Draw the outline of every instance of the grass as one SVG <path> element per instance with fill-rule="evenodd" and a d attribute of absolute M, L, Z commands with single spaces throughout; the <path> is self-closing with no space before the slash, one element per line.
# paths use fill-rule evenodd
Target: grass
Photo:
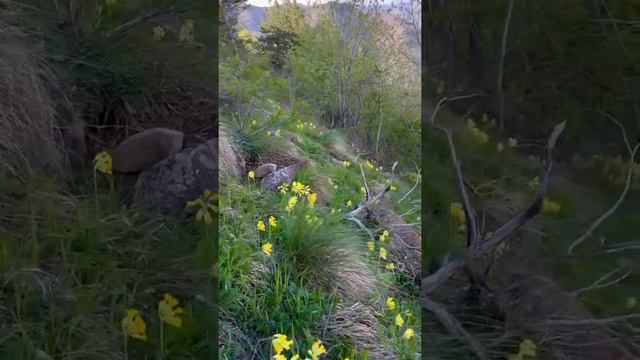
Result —
<path fill-rule="evenodd" d="M 331 160 L 325 149 L 333 139 L 344 141 L 338 133 L 330 132 L 311 121 L 289 121 L 283 115 L 278 122 L 257 122 L 256 128 L 280 129 L 279 142 L 293 134 L 298 138 L 302 154 L 313 162 L 299 173 L 296 180 L 310 187 L 312 193 L 323 187 L 322 195 L 312 208 L 307 197 L 298 195 L 298 201 L 291 212 L 286 210 L 290 198 L 295 195 L 290 189 L 284 193 L 263 191 L 254 180 L 225 178 L 221 183 L 220 254 L 220 320 L 223 330 L 221 334 L 221 359 L 231 359 L 254 355 L 264 359 L 272 355 L 271 338 L 276 333 L 285 334 L 295 341 L 291 355 L 298 353 L 303 356 L 315 340 L 320 339 L 327 348 L 327 358 L 371 359 L 389 355 L 401 359 L 414 359 L 419 353 L 419 334 L 420 322 L 417 291 L 413 282 L 404 281 L 402 275 L 386 270 L 377 252 L 370 252 L 366 246 L 370 238 L 351 222 L 344 219 L 344 215 L 364 200 L 359 165 L 354 163 L 349 169 Z M 367 168 L 365 172 L 371 185 L 382 187 L 389 173 Z M 401 329 L 393 323 L 396 312 L 412 312 Z M 416 330 L 416 335 L 410 342 L 402 338 L 402 333 L 408 326 Z M 396 199 L 401 192 L 414 186 L 401 181 L 392 196 Z M 386 309 L 385 301 L 390 295 L 396 299 L 398 306 L 394 311 Z M 278 138 L 263 132 L 257 143 Z M 263 252 L 262 246 L 271 243 L 274 249 L 270 256 Z M 278 225 L 274 228 L 267 223 L 270 216 L 277 218 Z M 266 224 L 266 231 L 258 230 L 258 220 Z M 374 223 L 375 236 L 383 232 Z M 240 148 L 251 149 L 253 145 L 237 144 Z M 412 198 L 419 198 L 419 189 Z"/>

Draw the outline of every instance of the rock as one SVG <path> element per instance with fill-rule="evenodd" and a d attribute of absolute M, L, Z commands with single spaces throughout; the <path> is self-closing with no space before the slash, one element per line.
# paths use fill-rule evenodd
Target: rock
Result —
<path fill-rule="evenodd" d="M 194 148 L 185 149 L 174 155 L 159 162 L 141 174 L 137 184 L 137 195 L 134 200 L 138 206 L 154 214 L 175 216 L 182 214 L 188 201 L 191 201 L 202 195 L 205 190 L 217 191 L 218 182 L 218 167 L 217 163 L 218 149 L 218 139 L 216 138 Z"/>
<path fill-rule="evenodd" d="M 277 165 L 272 163 L 265 163 L 254 170 L 255 177 L 258 178 L 262 178 L 272 173 L 277 169 Z"/>
<path fill-rule="evenodd" d="M 184 134 L 179 131 L 163 128 L 151 128 L 131 136 L 126 139 L 115 148 L 105 151 L 112 157 L 113 163 L 113 170 L 122 173 L 136 173 L 146 169 L 181 150 L 183 146 Z"/>
<path fill-rule="evenodd" d="M 281 169 L 277 170 L 263 178 L 261 185 L 264 188 L 271 191 L 275 191 L 278 187 L 285 183 L 291 183 L 296 177 L 299 171 L 307 165 L 307 161 L 299 161 L 294 164 Z"/>

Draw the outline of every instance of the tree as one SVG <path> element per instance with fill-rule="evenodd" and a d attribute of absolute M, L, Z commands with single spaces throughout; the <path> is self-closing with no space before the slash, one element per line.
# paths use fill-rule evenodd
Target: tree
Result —
<path fill-rule="evenodd" d="M 306 28 L 304 11 L 295 0 L 284 0 L 283 4 L 277 3 L 269 10 L 267 19 L 260 28 L 263 35 L 260 39 L 261 49 L 270 56 L 272 64 L 276 70 L 281 70 L 289 61 L 293 51 L 298 44 L 300 36 Z"/>

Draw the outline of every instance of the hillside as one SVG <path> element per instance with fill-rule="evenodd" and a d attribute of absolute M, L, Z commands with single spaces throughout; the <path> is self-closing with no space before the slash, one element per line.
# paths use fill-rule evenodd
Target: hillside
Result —
<path fill-rule="evenodd" d="M 289 2 L 268 15 L 269 35 L 255 38 L 246 36 L 236 44 L 226 37 L 221 38 L 220 92 L 226 95 L 220 105 L 221 130 L 220 237 L 220 356 L 224 359 L 267 358 L 286 359 L 419 359 L 421 354 L 419 290 L 421 263 L 421 199 L 419 78 L 401 46 L 392 51 L 386 45 L 394 43 L 387 24 L 365 17 L 361 27 L 352 27 L 337 13 L 319 12 L 316 27 L 303 25 L 309 13 Z"/>

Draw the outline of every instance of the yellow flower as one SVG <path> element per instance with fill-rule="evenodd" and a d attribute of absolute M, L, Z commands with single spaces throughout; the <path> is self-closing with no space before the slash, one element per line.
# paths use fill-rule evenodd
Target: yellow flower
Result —
<path fill-rule="evenodd" d="M 165 29 L 161 26 L 157 26 L 153 28 L 153 37 L 157 40 L 159 41 L 164 39 L 166 34 L 166 33 Z"/>
<path fill-rule="evenodd" d="M 312 350 L 308 350 L 308 354 L 312 356 L 312 360 L 318 360 L 320 355 L 322 354 L 326 354 L 326 350 L 321 341 L 317 340 L 312 346 Z"/>
<path fill-rule="evenodd" d="M 258 220 L 257 227 L 259 231 L 264 231 L 262 232 L 266 231 L 266 227 L 264 222 L 261 219 L 259 222 Z"/>
<path fill-rule="evenodd" d="M 537 190 L 539 186 L 539 177 L 537 176 L 528 182 L 528 186 L 529 190 L 533 192 Z"/>
<path fill-rule="evenodd" d="M 249 170 L 248 177 L 251 179 L 255 179 L 255 174 L 253 170 L 251 170 L 250 172 Z"/>
<path fill-rule="evenodd" d="M 370 252 L 373 252 L 375 248 L 375 245 L 373 241 L 369 242 L 368 241 L 367 245 Z"/>
<path fill-rule="evenodd" d="M 557 214 L 561 209 L 561 204 L 546 198 L 544 198 L 543 201 L 543 206 L 542 211 L 546 213 L 555 214 Z"/>
<path fill-rule="evenodd" d="M 272 357 L 273 360 L 287 360 L 286 356 L 285 355 L 277 354 Z"/>
<path fill-rule="evenodd" d="M 366 162 L 366 166 L 370 169 L 374 169 L 374 165 L 368 160 Z"/>
<path fill-rule="evenodd" d="M 400 327 L 403 326 L 404 322 L 400 314 L 397 314 L 395 318 L 395 324 Z"/>
<path fill-rule="evenodd" d="M 413 329 L 409 328 L 407 329 L 406 329 L 402 336 L 403 338 L 407 340 L 411 340 L 414 336 L 415 334 Z"/>
<path fill-rule="evenodd" d="M 386 249 L 385 249 L 381 247 L 380 249 L 379 256 L 384 259 L 387 260 L 387 253 Z"/>
<path fill-rule="evenodd" d="M 336 209 L 334 208 L 331 209 L 331 214 L 335 214 L 336 213 Z"/>
<path fill-rule="evenodd" d="M 121 323 L 123 331 L 129 336 L 133 338 L 146 341 L 147 339 L 146 329 L 146 325 L 139 311 L 134 309 L 127 309 L 127 315 L 122 319 Z"/>
<path fill-rule="evenodd" d="M 450 213 L 451 217 L 459 223 L 464 224 L 466 224 L 466 215 L 464 211 L 463 206 L 461 203 L 455 202 L 450 204 Z"/>
<path fill-rule="evenodd" d="M 389 263 L 385 265 L 385 269 L 386 269 L 390 271 L 396 270 L 395 269 L 395 264 L 393 263 Z"/>
<path fill-rule="evenodd" d="M 299 360 L 300 358 L 299 354 L 296 354 L 289 359 L 291 360 Z"/>
<path fill-rule="evenodd" d="M 396 302 L 395 301 L 392 297 L 388 297 L 386 301 L 386 304 L 389 309 L 390 310 L 394 310 L 396 306 Z"/>
<path fill-rule="evenodd" d="M 93 160 L 94 164 L 94 170 L 107 174 L 111 175 L 113 170 L 113 158 L 106 152 L 104 151 L 97 154 Z"/>
<path fill-rule="evenodd" d="M 510 147 L 515 147 L 519 144 L 518 143 L 517 139 L 513 138 L 509 137 L 511 138 L 508 138 L 508 143 Z"/>
<path fill-rule="evenodd" d="M 268 220 L 270 227 L 275 229 L 276 227 L 277 229 L 278 224 L 277 220 L 274 216 L 270 216 Z"/>
<path fill-rule="evenodd" d="M 298 200 L 299 199 L 295 196 L 293 196 L 288 200 L 288 204 L 286 208 L 286 211 L 290 213 L 296 205 Z"/>
<path fill-rule="evenodd" d="M 503 144 L 501 142 L 497 144 L 497 148 L 496 146 L 498 152 L 502 152 L 504 148 Z"/>
<path fill-rule="evenodd" d="M 279 192 L 283 194 L 287 193 L 289 190 L 289 183 L 285 183 L 278 187 Z"/>
<path fill-rule="evenodd" d="M 273 245 L 270 243 L 264 243 L 266 244 L 262 245 L 262 250 L 267 256 L 271 256 L 272 254 L 273 249 Z"/>
<path fill-rule="evenodd" d="M 352 201 L 350 200 L 348 200 L 346 204 L 347 208 L 351 208 L 353 205 Z"/>
<path fill-rule="evenodd" d="M 302 196 L 308 195 L 311 193 L 311 189 L 306 185 L 300 182 L 294 181 L 292 184 L 292 192 L 295 194 Z"/>
<path fill-rule="evenodd" d="M 164 322 L 170 325 L 177 327 L 181 327 L 182 323 L 182 319 L 176 315 L 183 314 L 183 309 L 177 305 L 179 305 L 178 300 L 169 293 L 165 293 L 164 297 L 165 298 L 158 303 L 158 311 L 160 319 Z"/>
<path fill-rule="evenodd" d="M 351 163 L 347 160 L 344 160 L 343 162 L 343 166 L 346 168 L 350 167 Z"/>
<path fill-rule="evenodd" d="M 397 187 L 393 185 L 391 185 L 390 188 L 390 190 L 394 192 L 397 191 Z"/>
<path fill-rule="evenodd" d="M 309 204 L 312 209 L 317 201 L 318 197 L 317 193 L 312 193 L 307 196 L 308 198 Z"/>
<path fill-rule="evenodd" d="M 366 196 L 367 192 L 365 187 L 361 187 L 360 190 L 363 195 Z"/>
<path fill-rule="evenodd" d="M 525 356 L 535 357 L 536 355 L 536 345 L 531 340 L 527 339 L 526 339 L 521 342 L 519 350 L 519 355 L 521 356 Z"/>
<path fill-rule="evenodd" d="M 288 340 L 286 335 L 280 334 L 275 334 L 273 337 L 272 344 L 276 353 L 277 354 L 281 354 L 283 350 L 290 350 L 290 349 L 293 344 L 293 340 Z"/>

